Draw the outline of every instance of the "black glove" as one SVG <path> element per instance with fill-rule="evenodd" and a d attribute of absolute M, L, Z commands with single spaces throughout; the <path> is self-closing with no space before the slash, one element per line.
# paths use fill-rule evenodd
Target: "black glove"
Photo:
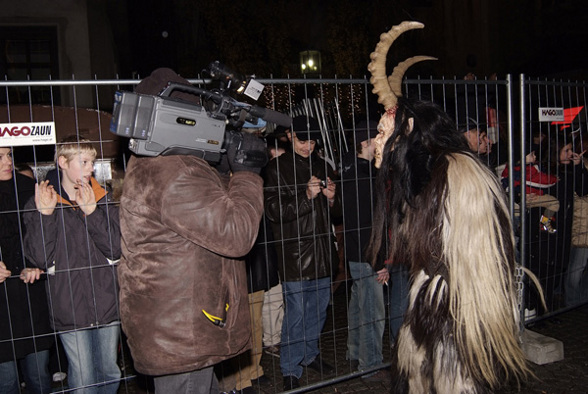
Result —
<path fill-rule="evenodd" d="M 268 158 L 265 140 L 249 133 L 233 131 L 226 132 L 225 141 L 226 156 L 228 160 L 228 164 L 232 172 L 247 171 L 253 172 L 259 174 L 261 170 L 268 162 Z"/>
<path fill-rule="evenodd" d="M 228 161 L 227 155 L 223 153 L 219 162 L 212 166 L 222 175 L 226 175 L 230 174 L 231 170 Z"/>

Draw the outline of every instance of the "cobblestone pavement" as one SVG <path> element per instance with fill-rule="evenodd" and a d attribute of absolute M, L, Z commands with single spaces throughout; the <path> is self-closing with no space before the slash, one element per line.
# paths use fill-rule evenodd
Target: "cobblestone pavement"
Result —
<path fill-rule="evenodd" d="M 562 341 L 564 345 L 564 361 L 543 365 L 530 364 L 531 369 L 537 377 L 524 384 L 520 388 L 514 383 L 495 393 L 498 394 L 529 393 L 545 394 L 574 393 L 588 393 L 588 305 L 562 314 L 548 320 L 536 323 L 528 329 L 549 337 Z M 319 393 L 389 393 L 389 387 L 376 383 L 367 383 L 362 379 L 357 377 L 352 379 L 304 392 Z M 336 359 L 327 361 L 336 361 L 337 375 L 349 374 L 349 366 L 345 358 L 345 322 L 341 321 L 342 329 L 336 330 L 335 341 L 330 340 L 327 333 L 321 344 L 324 349 L 336 344 Z M 262 361 L 267 376 L 272 376 L 273 384 L 267 384 L 260 386 L 260 393 L 268 394 L 279 393 L 282 387 L 281 377 L 278 363 L 265 357 Z M 312 371 L 308 371 L 303 374 L 300 384 L 309 385 L 320 381 L 320 377 Z M 386 362 L 390 360 L 388 335 L 384 337 L 387 353 L 384 358 Z M 342 311 L 336 311 L 335 324 L 340 319 L 346 319 L 346 313 Z M 325 327 L 325 334 L 333 328 Z M 337 299 L 335 296 L 335 308 Z M 273 371 L 277 373 L 267 373 Z"/>
<path fill-rule="evenodd" d="M 506 387 L 496 394 L 530 393 L 545 394 L 574 393 L 588 393 L 588 306 L 569 311 L 548 320 L 535 323 L 530 329 L 543 335 L 563 341 L 565 357 L 563 361 L 542 365 L 531 364 L 531 369 L 539 379 L 533 379 L 518 389 L 516 384 Z M 380 383 L 370 383 L 358 376 L 351 375 L 349 363 L 346 359 L 347 316 L 346 308 L 350 283 L 344 284 L 335 292 L 321 340 L 321 351 L 325 361 L 337 368 L 333 376 L 323 376 L 311 370 L 305 370 L 300 381 L 302 388 L 288 393 L 300 393 L 305 392 L 325 394 L 330 393 L 389 393 L 389 387 Z M 267 378 L 263 383 L 254 382 L 254 386 L 259 394 L 273 394 L 282 392 L 282 377 L 279 366 L 279 359 L 265 354 L 261 361 Z M 135 375 L 131 365 L 125 365 L 124 374 L 130 378 L 120 386 L 119 394 L 136 394 L 153 393 L 148 380 L 144 377 Z M 390 347 L 389 336 L 387 331 L 384 336 L 384 362 L 390 362 Z M 127 363 L 130 358 L 126 355 Z"/>

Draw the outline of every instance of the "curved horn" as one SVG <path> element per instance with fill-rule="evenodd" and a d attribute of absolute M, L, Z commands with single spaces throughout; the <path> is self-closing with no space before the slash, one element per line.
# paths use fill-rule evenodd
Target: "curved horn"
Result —
<path fill-rule="evenodd" d="M 402 96 L 402 79 L 407 69 L 416 63 L 423 61 L 430 60 L 437 60 L 437 58 L 429 56 L 414 56 L 400 63 L 394 68 L 392 73 L 387 80 L 391 90 L 393 94 L 397 97 Z"/>
<path fill-rule="evenodd" d="M 399 64 L 394 70 L 393 74 L 388 78 L 386 74 L 386 57 L 389 49 L 393 42 L 403 33 L 408 30 L 425 28 L 423 23 L 412 21 L 406 21 L 393 27 L 388 32 L 384 33 L 380 36 L 380 41 L 376 46 L 375 50 L 371 53 L 370 57 L 372 61 L 369 63 L 368 68 L 372 75 L 370 81 L 374 87 L 372 92 L 378 95 L 378 102 L 384 105 L 386 110 L 395 106 L 397 102 L 397 97 L 401 96 L 400 84 L 404 73 L 408 67 L 419 61 L 434 59 L 427 57 L 416 57 Z M 395 85 L 391 85 L 390 80 L 394 82 Z"/>

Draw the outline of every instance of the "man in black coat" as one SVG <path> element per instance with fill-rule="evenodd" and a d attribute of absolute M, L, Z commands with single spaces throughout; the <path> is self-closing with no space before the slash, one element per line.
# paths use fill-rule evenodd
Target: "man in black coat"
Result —
<path fill-rule="evenodd" d="M 319 353 L 318 340 L 326 319 L 326 312 L 330 297 L 332 266 L 338 266 L 338 257 L 331 228 L 332 220 L 341 216 L 341 197 L 335 182 L 336 176 L 329 164 L 318 155 L 315 149 L 322 139 L 318 120 L 303 115 L 294 118 L 291 129 L 286 133 L 293 147 L 276 159 L 269 162 L 265 172 L 265 213 L 271 223 L 275 239 L 284 297 L 285 311 L 282 328 L 282 339 L 280 351 L 280 365 L 284 380 L 284 390 L 298 388 L 304 366 L 326 374 L 333 373 L 333 368 L 322 360 Z"/>

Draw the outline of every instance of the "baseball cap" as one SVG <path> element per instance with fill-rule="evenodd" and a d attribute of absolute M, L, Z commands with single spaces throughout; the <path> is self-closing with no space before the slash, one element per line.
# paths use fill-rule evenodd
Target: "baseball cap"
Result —
<path fill-rule="evenodd" d="M 296 133 L 296 137 L 300 140 L 304 141 L 311 140 L 322 140 L 322 136 L 319 124 L 315 118 L 309 117 L 305 115 L 293 117 L 291 131 Z"/>

